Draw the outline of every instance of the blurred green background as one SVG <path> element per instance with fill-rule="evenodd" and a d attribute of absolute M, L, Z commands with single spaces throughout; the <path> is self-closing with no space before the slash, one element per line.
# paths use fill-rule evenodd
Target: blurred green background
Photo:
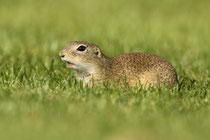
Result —
<path fill-rule="evenodd" d="M 54 139 L 83 139 L 126 140 L 189 139 L 210 139 L 210 134 L 210 65 L 210 0 L 162 0 L 158 1 L 150 0 L 108 0 L 104 1 L 92 0 L 0 0 L 0 140 L 11 139 L 21 140 Z M 132 52 L 146 52 L 158 55 L 168 60 L 176 68 L 179 78 L 181 89 L 170 91 L 166 89 L 154 90 L 138 90 L 138 94 L 135 89 L 120 89 L 114 88 L 106 89 L 102 87 L 84 88 L 76 80 L 70 69 L 65 68 L 65 64 L 60 60 L 58 53 L 69 41 L 82 40 L 97 44 L 107 56 L 112 57 L 120 54 Z"/>

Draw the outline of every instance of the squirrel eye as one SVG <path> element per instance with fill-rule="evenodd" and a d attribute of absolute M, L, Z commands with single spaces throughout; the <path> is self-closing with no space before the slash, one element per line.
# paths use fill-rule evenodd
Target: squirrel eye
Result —
<path fill-rule="evenodd" d="M 87 48 L 84 46 L 80 46 L 76 49 L 79 51 L 83 51 Z"/>

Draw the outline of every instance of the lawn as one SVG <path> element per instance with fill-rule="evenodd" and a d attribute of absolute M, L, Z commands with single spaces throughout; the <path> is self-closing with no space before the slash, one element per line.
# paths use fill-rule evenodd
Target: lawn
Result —
<path fill-rule="evenodd" d="M 8 140 L 71 140 L 158 140 L 169 139 L 174 140 L 181 139 L 185 140 L 210 139 L 210 33 L 210 0 L 162 0 L 158 1 L 150 0 L 108 0 L 104 1 L 94 0 L 43 0 L 0 0 L 0 140 Z M 169 90 L 164 88 L 157 90 L 153 89 L 149 90 L 121 88 L 112 88 L 106 89 L 100 86 L 92 88 L 82 87 L 81 83 L 75 80 L 73 72 L 65 67 L 65 63 L 60 60 L 58 53 L 65 47 L 67 43 L 75 40 L 82 40 L 97 44 L 107 56 L 111 57 L 130 52 L 142 52 L 153 53 L 166 59 L 176 68 L 180 83 L 180 89 Z"/>

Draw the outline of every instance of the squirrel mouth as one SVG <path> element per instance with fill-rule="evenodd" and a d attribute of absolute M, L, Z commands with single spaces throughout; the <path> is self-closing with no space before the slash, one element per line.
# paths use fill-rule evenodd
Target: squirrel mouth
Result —
<path fill-rule="evenodd" d="M 71 68 L 74 64 L 68 61 L 67 60 L 66 66 Z"/>

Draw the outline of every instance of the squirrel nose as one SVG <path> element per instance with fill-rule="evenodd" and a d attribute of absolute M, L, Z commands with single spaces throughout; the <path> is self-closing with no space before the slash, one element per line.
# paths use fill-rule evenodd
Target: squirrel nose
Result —
<path fill-rule="evenodd" d="M 59 54 L 61 58 L 64 58 L 65 56 L 62 52 L 62 50 Z"/>
<path fill-rule="evenodd" d="M 66 55 L 61 55 L 62 58 L 66 57 L 64 56 Z"/>

